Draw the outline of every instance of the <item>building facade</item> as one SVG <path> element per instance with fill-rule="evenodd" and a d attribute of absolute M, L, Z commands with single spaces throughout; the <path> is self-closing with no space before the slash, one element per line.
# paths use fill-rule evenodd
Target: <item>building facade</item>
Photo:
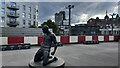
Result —
<path fill-rule="evenodd" d="M 70 35 L 99 35 L 100 33 L 100 29 L 99 31 L 100 27 L 98 26 L 89 26 L 86 24 L 78 24 L 80 25 L 71 26 L 70 31 Z"/>
<path fill-rule="evenodd" d="M 59 13 L 55 13 L 55 22 L 58 26 L 62 26 L 63 24 L 63 20 L 65 20 L 65 11 L 60 11 Z"/>
<path fill-rule="evenodd" d="M 68 20 L 66 20 L 65 13 L 65 11 L 60 11 L 59 13 L 55 13 L 55 22 L 59 28 L 60 30 L 60 34 L 63 35 L 63 34 L 68 35 Z"/>
<path fill-rule="evenodd" d="M 104 18 L 105 19 L 99 19 L 99 17 L 95 17 L 97 18 L 95 19 L 92 18 L 87 21 L 87 25 L 92 26 L 92 25 L 96 26 L 100 26 L 100 28 L 101 34 L 110 35 L 116 34 L 115 35 L 117 34 L 118 36 L 120 33 L 119 34 L 120 30 L 120 19 L 119 14 L 113 14 L 115 13 L 111 14 L 111 16 L 112 18 L 109 17 L 107 13 L 107 12 L 106 10 L 106 14 Z"/>
<path fill-rule="evenodd" d="M 38 9 L 38 5 L 35 1 L 35 3 L 29 2 L 17 2 L 9 1 L 5 2 L 5 0 L 1 0 L 1 2 L 0 7 L 1 5 L 0 10 L 1 8 L 0 17 L 1 18 L 0 21 L 1 19 L 0 26 L 1 27 L 19 27 L 26 28 L 32 25 L 37 26 L 38 26 L 38 17 L 39 19 L 38 12 L 39 14 Z"/>

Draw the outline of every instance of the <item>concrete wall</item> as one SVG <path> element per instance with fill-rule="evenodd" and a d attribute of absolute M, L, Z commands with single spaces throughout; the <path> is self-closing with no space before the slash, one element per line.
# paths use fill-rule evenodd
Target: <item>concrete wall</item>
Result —
<path fill-rule="evenodd" d="M 42 29 L 40 28 L 21 28 L 7 27 L 2 27 L 4 28 L 0 28 L 1 32 L 0 30 L 0 35 L 5 37 L 12 36 L 36 36 L 43 35 Z"/>

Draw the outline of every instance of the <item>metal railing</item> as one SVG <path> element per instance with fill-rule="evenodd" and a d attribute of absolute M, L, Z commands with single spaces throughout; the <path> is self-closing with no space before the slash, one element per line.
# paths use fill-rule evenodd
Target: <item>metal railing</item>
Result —
<path fill-rule="evenodd" d="M 15 26 L 19 25 L 19 21 L 6 21 L 7 25 L 10 26 Z"/>
<path fill-rule="evenodd" d="M 19 10 L 20 6 L 19 8 L 19 5 L 13 5 L 9 3 L 7 4 L 7 8 L 17 10 Z"/>
<path fill-rule="evenodd" d="M 6 12 L 7 16 L 16 18 L 19 17 L 19 13 L 18 13 Z"/>

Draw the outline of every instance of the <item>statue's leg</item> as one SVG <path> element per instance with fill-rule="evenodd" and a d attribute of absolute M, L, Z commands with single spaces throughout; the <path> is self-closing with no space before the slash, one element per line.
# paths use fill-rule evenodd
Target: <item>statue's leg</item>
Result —
<path fill-rule="evenodd" d="M 58 58 L 56 57 L 52 58 L 54 59 L 49 60 L 49 63 L 51 63 L 58 60 Z"/>
<path fill-rule="evenodd" d="M 34 62 L 38 62 L 42 60 L 43 52 L 43 50 L 39 49 L 35 55 L 34 60 Z"/>
<path fill-rule="evenodd" d="M 49 60 L 49 50 L 44 50 L 43 59 L 43 66 L 46 66 L 48 64 Z"/>

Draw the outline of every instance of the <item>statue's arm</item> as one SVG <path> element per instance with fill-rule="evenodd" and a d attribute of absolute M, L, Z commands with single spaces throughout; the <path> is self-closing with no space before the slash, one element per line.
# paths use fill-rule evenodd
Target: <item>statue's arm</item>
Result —
<path fill-rule="evenodd" d="M 50 55 L 54 55 L 57 49 L 57 41 L 55 35 L 52 36 L 53 42 L 55 44 L 54 47 L 54 51 L 50 53 L 52 54 Z"/>

